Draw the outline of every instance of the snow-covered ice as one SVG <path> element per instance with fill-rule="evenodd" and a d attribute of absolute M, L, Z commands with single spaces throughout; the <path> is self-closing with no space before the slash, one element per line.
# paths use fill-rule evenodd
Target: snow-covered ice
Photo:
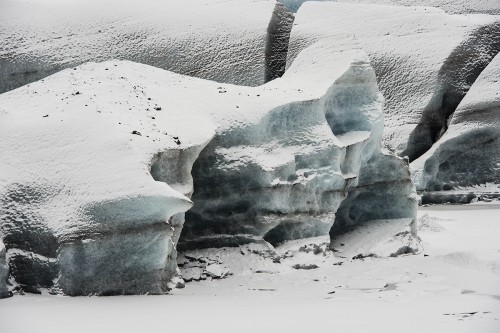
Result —
<path fill-rule="evenodd" d="M 290 39 L 287 67 L 302 49 L 318 41 L 328 41 L 337 47 L 355 44 L 367 52 L 376 73 L 380 89 L 386 99 L 384 143 L 402 156 L 408 155 L 411 161 L 417 158 L 432 146 L 447 129 L 447 121 L 476 78 L 500 50 L 500 16 L 482 15 L 448 15 L 439 9 L 424 7 L 409 7 L 323 2 L 306 2 L 300 8 L 296 15 Z"/>
<path fill-rule="evenodd" d="M 214 128 L 204 115 L 194 109 L 178 110 L 170 103 L 172 96 L 165 88 L 167 81 L 180 79 L 154 67 L 126 62 L 108 62 L 99 64 L 92 63 L 63 71 L 45 79 L 4 94 L 0 95 L 0 149 L 2 156 L 0 163 L 0 204 L 1 228 L 13 276 L 24 289 L 35 291 L 39 288 L 60 288 L 65 294 L 118 293 L 158 293 L 167 290 L 167 284 L 175 273 L 175 243 L 183 222 L 166 223 L 172 215 L 186 211 L 193 204 L 187 197 L 192 193 L 191 167 L 198 154 L 214 134 Z"/>
<path fill-rule="evenodd" d="M 2 42 L 0 49 L 0 93 L 40 79 L 63 69 L 79 65 L 89 61 L 102 61 L 114 59 L 130 60 L 188 75 L 223 82 L 247 85 L 258 85 L 277 76 L 284 71 L 287 43 L 292 21 L 292 16 L 273 0 L 238 0 L 222 1 L 200 0 L 181 1 L 173 0 L 153 0 L 143 1 L 135 0 L 117 1 L 81 0 L 64 1 L 54 0 L 5 0 L 0 2 L 0 38 Z"/>
<path fill-rule="evenodd" d="M 169 281 L 176 276 L 175 247 L 178 241 L 186 248 L 239 244 L 264 239 L 274 244 L 290 239 L 342 233 L 378 219 L 411 222 L 415 214 L 416 198 L 407 163 L 402 159 L 379 149 L 383 129 L 382 98 L 378 91 L 374 72 L 365 54 L 357 49 L 339 49 L 319 42 L 300 54 L 283 77 L 260 87 L 233 86 L 181 75 L 146 65 L 123 61 L 92 63 L 68 69 L 32 84 L 0 95 L 2 167 L 2 227 L 13 275 L 23 289 L 35 291 L 42 288 L 73 295 L 84 294 L 156 293 L 166 290 Z M 187 216 L 181 239 L 180 234 L 191 194 L 195 205 Z"/>
<path fill-rule="evenodd" d="M 465 97 L 458 106 L 449 122 L 448 129 L 441 139 L 427 152 L 411 164 L 413 177 L 418 190 L 426 192 L 426 196 L 437 196 L 437 198 L 429 198 L 428 201 L 436 201 L 441 196 L 443 201 L 452 200 L 453 196 L 464 197 L 469 200 L 474 197 L 463 194 L 478 193 L 500 196 L 500 55 L 497 55 L 476 80 Z"/>

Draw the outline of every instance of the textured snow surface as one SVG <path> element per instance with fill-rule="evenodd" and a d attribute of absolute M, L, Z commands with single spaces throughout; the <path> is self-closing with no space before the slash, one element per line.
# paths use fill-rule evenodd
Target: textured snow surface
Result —
<path fill-rule="evenodd" d="M 497 55 L 476 80 L 465 97 L 460 103 L 452 117 L 447 131 L 443 136 L 428 152 L 412 163 L 412 173 L 418 190 L 429 192 L 437 191 L 468 192 L 495 192 L 500 195 L 500 55 Z"/>
<path fill-rule="evenodd" d="M 235 249 L 225 248 L 214 251 L 197 252 L 200 260 L 224 262 L 235 274 L 222 280 L 208 278 L 204 281 L 188 283 L 184 289 L 173 290 L 171 295 L 159 296 L 87 297 L 74 298 L 45 295 L 26 295 L 0 300 L 1 330 L 9 333 L 110 332 L 151 332 L 164 330 L 167 322 L 170 330 L 178 332 L 308 332 L 312 330 L 320 332 L 337 331 L 361 333 L 371 332 L 408 333 L 432 332 L 483 333 L 497 333 L 500 326 L 500 244 L 498 240 L 500 225 L 498 219 L 499 205 L 484 205 L 449 206 L 422 208 L 419 214 L 419 234 L 422 239 L 423 248 L 419 254 L 392 258 L 367 257 L 363 259 L 341 258 L 337 252 L 325 254 L 323 242 L 328 242 L 327 238 L 291 242 L 275 249 L 279 256 L 289 251 L 280 264 L 267 256 L 265 248 L 247 245 Z M 315 269 L 294 269 L 295 264 L 301 267 L 316 265 Z M 250 270 L 246 263 L 252 264 L 254 269 Z"/>
<path fill-rule="evenodd" d="M 386 5 L 409 6 L 423 6 L 436 7 L 441 9 L 448 13 L 455 14 L 463 14 L 480 13 L 498 15 L 500 14 L 500 2 L 496 0 L 421 0 L 341 0 L 335 2 L 340 2 L 362 4 L 375 4 Z M 278 0 L 282 3 L 290 10 L 296 12 L 303 3 L 311 0 Z M 317 1 L 335 1 L 333 0 L 314 0 Z"/>
<path fill-rule="evenodd" d="M 65 70 L 46 79 L 0 95 L 0 149 L 2 156 L 0 163 L 0 203 L 1 229 L 13 275 L 21 286 L 28 290 L 36 290 L 40 287 L 60 288 L 66 294 L 158 293 L 166 290 L 166 284 L 176 271 L 174 242 L 180 233 L 182 221 L 176 221 L 170 225 L 166 223 L 172 215 L 185 211 L 193 205 L 186 196 L 192 192 L 191 167 L 198 154 L 213 135 L 214 129 L 202 114 L 193 109 L 186 109 L 181 112 L 170 103 L 172 96 L 164 87 L 177 82 L 179 77 L 153 67 L 127 62 L 109 62 L 99 64 L 91 63 L 77 68 Z"/>
<path fill-rule="evenodd" d="M 286 54 L 286 46 L 292 17 L 272 0 L 233 0 L 227 1 L 193 0 L 181 2 L 174 0 L 153 0 L 144 2 L 137 0 L 115 1 L 81 0 L 64 1 L 52 0 L 3 0 L 0 5 L 0 92 L 4 92 L 47 76 L 60 70 L 90 61 L 121 59 L 143 63 L 185 74 L 217 81 L 248 85 L 259 85 L 283 71 Z"/>
<path fill-rule="evenodd" d="M 448 119 L 479 74 L 500 50 L 500 20 L 498 16 L 478 15 L 463 16 L 446 14 L 442 10 L 433 8 L 351 4 L 327 2 L 305 2 L 296 14 L 290 41 L 287 66 L 293 63 L 293 60 L 302 49 L 320 40 L 331 43 L 338 48 L 354 43 L 367 52 L 376 73 L 380 89 L 386 99 L 384 143 L 403 156 L 408 155 L 411 161 L 417 158 L 432 146 L 446 130 Z"/>

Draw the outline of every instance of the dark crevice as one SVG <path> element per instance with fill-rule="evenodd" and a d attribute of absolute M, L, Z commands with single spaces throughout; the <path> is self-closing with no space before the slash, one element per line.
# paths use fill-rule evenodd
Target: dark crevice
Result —
<path fill-rule="evenodd" d="M 435 93 L 428 105 L 424 110 L 419 123 L 409 137 L 407 148 L 402 152 L 400 156 L 408 156 L 410 162 L 420 157 L 432 147 L 446 132 L 456 109 L 480 74 L 500 51 L 500 22 L 480 27 L 472 32 L 467 39 L 452 52 L 443 65 L 438 73 L 439 91 Z"/>
<path fill-rule="evenodd" d="M 286 67 L 286 62 L 290 35 L 294 19 L 294 15 L 288 11 L 286 9 L 284 5 L 280 3 L 276 3 L 267 31 L 267 37 L 265 53 L 265 83 L 280 77 L 284 74 Z"/>

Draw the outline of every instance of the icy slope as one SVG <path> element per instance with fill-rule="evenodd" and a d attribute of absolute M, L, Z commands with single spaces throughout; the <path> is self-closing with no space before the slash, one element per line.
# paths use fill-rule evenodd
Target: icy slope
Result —
<path fill-rule="evenodd" d="M 438 9 L 431 8 L 349 4 L 329 2 L 307 2 L 302 5 L 297 14 L 291 34 L 287 66 L 289 66 L 300 51 L 319 40 L 327 40 L 336 47 L 342 47 L 347 44 L 357 44 L 368 53 L 376 73 L 380 89 L 386 99 L 385 112 L 386 119 L 385 126 L 384 143 L 398 151 L 402 156 L 407 155 L 412 160 L 416 159 L 432 146 L 446 130 L 448 117 L 452 114 L 472 83 L 500 49 L 500 20 L 498 16 L 475 15 L 467 16 L 449 15 Z"/>
<path fill-rule="evenodd" d="M 200 151 L 213 135 L 213 128 L 204 116 L 193 109 L 182 110 L 166 107 L 173 96 L 164 89 L 165 85 L 176 84 L 175 79 L 152 67 L 125 62 L 108 62 L 69 69 L 22 88 L 0 95 L 0 149 L 2 156 L 0 163 L 0 210 L 1 230 L 13 276 L 23 289 L 33 291 L 43 288 L 56 288 L 69 295 L 91 294 L 158 293 L 165 291 L 177 267 L 175 261 L 175 237 L 180 233 L 181 221 L 166 223 L 172 215 L 185 211 L 193 204 L 181 193 L 190 194 L 192 187 L 190 172 L 192 164 Z M 158 165 L 152 175 L 161 180 L 167 180 L 171 186 L 154 180 L 150 173 L 150 164 Z"/>
<path fill-rule="evenodd" d="M 434 195 L 443 196 L 471 192 L 500 192 L 500 55 L 497 55 L 474 83 L 468 93 L 462 101 L 451 119 L 448 130 L 440 140 L 425 154 L 411 164 L 413 176 L 418 190 L 429 192 L 439 191 Z M 428 196 L 433 194 L 428 192 Z"/>
<path fill-rule="evenodd" d="M 3 0 L 0 4 L 0 93 L 42 78 L 61 70 L 90 61 L 101 61 L 113 59 L 124 59 L 147 64 L 187 75 L 236 84 L 258 85 L 277 76 L 284 71 L 287 42 L 293 18 L 272 0 L 233 0 L 227 1 L 193 0 L 186 2 L 174 0 L 156 0 L 146 1 L 132 0 L 120 1 L 76 0 L 68 1 L 46 0 Z"/>
<path fill-rule="evenodd" d="M 361 4 L 375 4 L 386 5 L 409 6 L 427 6 L 439 8 L 450 14 L 461 14 L 480 13 L 498 15 L 500 14 L 500 2 L 497 0 L 420 0 L 339 0 L 338 2 Z M 282 3 L 285 4 L 288 9 L 294 12 L 296 12 L 301 5 L 306 2 L 311 0 L 278 0 Z M 317 1 L 334 1 L 332 0 L 314 0 Z"/>

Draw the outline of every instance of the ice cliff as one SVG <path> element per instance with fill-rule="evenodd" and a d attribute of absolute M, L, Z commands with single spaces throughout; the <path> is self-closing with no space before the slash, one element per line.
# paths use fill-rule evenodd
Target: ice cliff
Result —
<path fill-rule="evenodd" d="M 291 14 L 284 10 L 284 6 L 272 0 L 234 0 L 226 1 L 192 0 L 188 3 L 175 0 L 161 0 L 141 1 L 137 0 L 117 1 L 79 0 L 66 1 L 48 0 L 31 0 L 25 1 L 5 0 L 0 2 L 0 93 L 4 92 L 45 77 L 58 71 L 88 62 L 121 59 L 147 64 L 179 73 L 227 83 L 247 85 L 259 85 L 282 74 L 285 66 L 287 42 L 293 18 Z"/>
<path fill-rule="evenodd" d="M 447 132 L 443 136 L 433 147 L 422 156 L 411 164 L 411 168 L 417 189 L 424 192 L 423 201 L 430 202 L 455 200 L 466 202 L 472 199 L 471 192 L 477 194 L 481 193 L 491 195 L 493 191 L 499 193 L 500 183 L 500 55 L 497 55 L 476 80 L 465 97 L 458 106 L 450 121 Z"/>
<path fill-rule="evenodd" d="M 449 15 L 437 8 L 391 6 L 340 3 L 332 2 L 306 2 L 298 9 L 290 39 L 288 63 L 292 61 L 302 49 L 319 40 L 327 40 L 338 47 L 354 43 L 367 52 L 376 73 L 380 89 L 386 99 L 384 144 L 402 156 L 409 156 L 410 161 L 415 160 L 429 149 L 447 130 L 448 120 L 476 78 L 500 50 L 500 20 L 498 16 L 478 15 L 463 16 L 457 15 Z"/>
<path fill-rule="evenodd" d="M 218 127 L 215 138 L 201 153 L 193 168 L 194 188 L 194 206 L 187 214 L 180 245 L 184 248 L 236 245 L 264 238 L 274 245 L 286 240 L 328 234 L 334 224 L 334 234 L 338 234 L 363 222 L 375 219 L 413 218 L 416 209 L 414 193 L 406 161 L 380 151 L 380 140 L 383 129 L 382 97 L 378 91 L 374 72 L 362 51 L 350 48 L 339 48 L 320 42 L 302 52 L 282 78 L 256 88 L 221 86 L 223 96 L 232 102 L 222 103 L 234 108 L 228 112 L 221 107 L 213 116 Z"/>
<path fill-rule="evenodd" d="M 186 211 L 193 203 L 185 196 L 191 193 L 191 166 L 200 151 L 213 135 L 213 129 L 202 114 L 189 110 L 179 113 L 174 109 L 164 109 L 173 97 L 165 88 L 163 71 L 146 66 L 115 62 L 87 65 L 66 70 L 40 81 L 0 95 L 0 149 L 2 156 L 0 163 L 0 226 L 12 275 L 21 289 L 36 292 L 43 288 L 70 295 L 101 294 L 160 293 L 166 291 L 176 273 L 175 242 L 182 226 L 179 219 L 168 223 L 171 216 Z M 169 185 L 152 178 L 174 180 Z M 151 164 L 156 168 L 151 175 Z"/>
<path fill-rule="evenodd" d="M 177 281 L 176 247 L 184 221 L 183 212 L 191 207 L 190 194 L 195 205 L 187 216 L 180 243 L 185 247 L 221 246 L 247 243 L 264 239 L 275 244 L 285 240 L 327 234 L 331 231 L 334 236 L 375 219 L 385 219 L 389 222 L 409 224 L 415 215 L 416 200 L 406 161 L 379 149 L 383 127 L 383 99 L 378 90 L 374 72 L 365 54 L 358 49 L 333 47 L 320 41 L 300 54 L 283 77 L 258 87 L 235 86 L 181 75 L 149 66 L 125 61 L 91 63 L 68 69 L 0 96 L 0 148 L 2 152 L 0 188 L 1 229 L 13 280 L 23 290 L 37 292 L 44 288 L 67 295 L 163 293 Z"/>

